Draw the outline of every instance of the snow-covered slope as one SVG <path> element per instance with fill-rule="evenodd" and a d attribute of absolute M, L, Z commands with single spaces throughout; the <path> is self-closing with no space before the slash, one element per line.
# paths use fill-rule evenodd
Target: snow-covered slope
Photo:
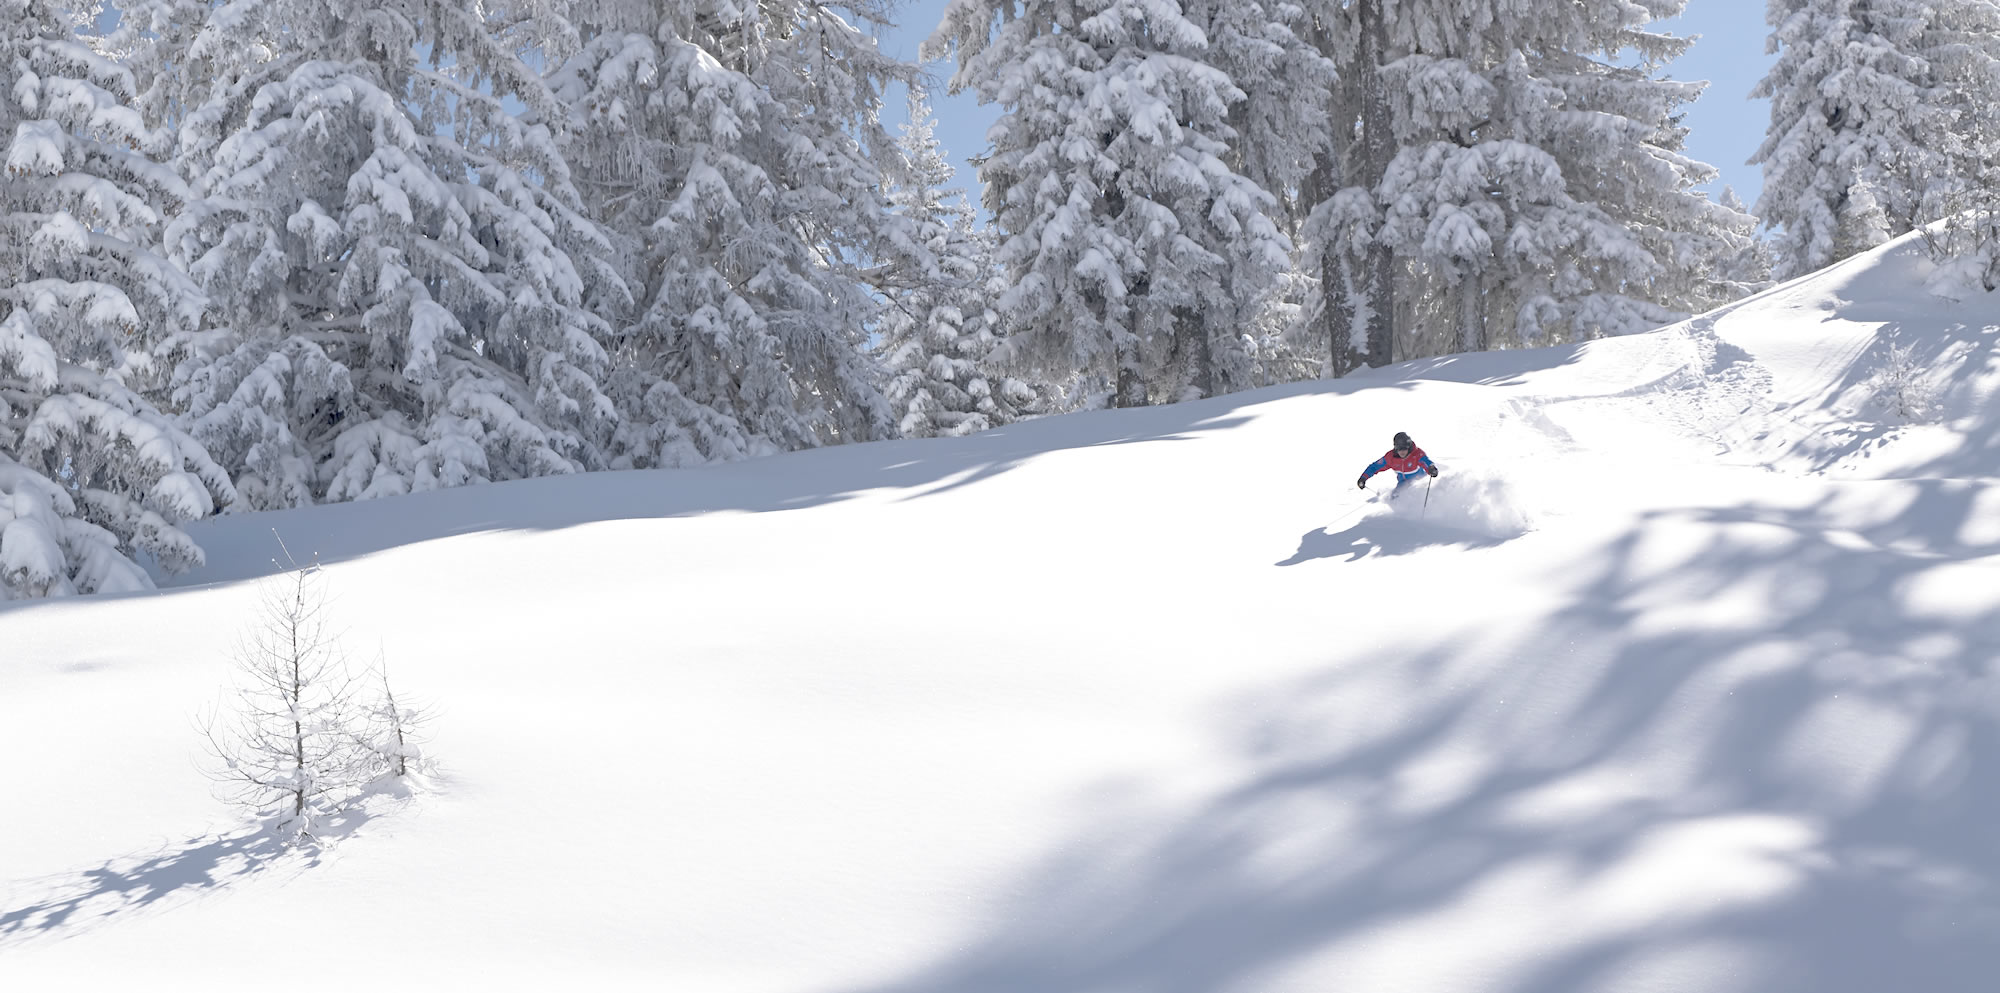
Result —
<path fill-rule="evenodd" d="M 0 619 L 0 989 L 473 988 L 879 993 L 1663 991 L 1841 993 L 1991 991 L 2000 973 L 2000 424 L 2000 301 L 1930 302 L 1916 246 L 1903 242 L 1682 326 L 1579 347 L 1461 356 L 1199 403 L 1047 419 L 964 439 L 852 446 L 690 471 L 550 479 L 211 522 L 196 529 L 211 564 L 160 593 L 5 606 Z M 405 692 L 436 704 L 440 789 L 371 805 L 320 855 L 277 850 L 209 796 L 192 718 L 220 694 L 278 541 L 320 561 L 352 656 L 385 655 Z M 1900 427 L 1864 401 L 1862 386 L 1897 342 L 1914 346 L 1943 394 L 1939 423 Z M 1352 480 L 1405 429 L 1445 467 L 1430 491 L 1358 493 Z"/>

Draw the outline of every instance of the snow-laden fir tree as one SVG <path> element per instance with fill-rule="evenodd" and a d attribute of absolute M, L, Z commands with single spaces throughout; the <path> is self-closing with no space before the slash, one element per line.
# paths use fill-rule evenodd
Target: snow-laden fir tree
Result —
<path fill-rule="evenodd" d="M 0 181 L 0 599 L 149 588 L 151 583 L 133 556 L 147 556 L 172 573 L 200 563 L 201 551 L 179 527 L 236 499 L 227 473 L 155 404 L 160 378 L 152 350 L 164 337 L 196 328 L 204 305 L 197 287 L 152 250 L 163 206 L 185 196 L 184 186 L 156 158 L 167 145 L 131 105 L 135 82 L 128 71 L 91 51 L 75 34 L 82 21 L 65 6 L 43 0 L 0 0 L 0 140 L 6 148 Z"/>
<path fill-rule="evenodd" d="M 173 132 L 181 125 L 187 108 L 183 102 L 190 73 L 200 75 L 201 69 L 187 65 L 188 50 L 205 27 L 212 3 L 208 0 L 125 0 L 114 5 L 116 15 L 109 24 L 95 23 L 92 27 L 104 30 L 86 37 L 95 50 L 118 62 L 132 74 L 136 90 L 132 102 L 150 126 Z M 94 20 L 104 17 L 103 3 L 88 4 L 97 12 Z"/>
<path fill-rule="evenodd" d="M 1733 297 L 1747 296 L 1772 286 L 1776 264 L 1775 253 L 1767 239 L 1753 237 L 1717 264 L 1717 273 Z M 1732 186 L 1725 185 L 1718 202 L 1728 210 L 1747 215 L 1749 210 Z"/>
<path fill-rule="evenodd" d="M 1303 231 L 1302 274 L 1314 289 L 1308 296 L 1307 336 L 1325 340 L 1325 372 L 1338 377 L 1362 365 L 1381 366 L 1391 362 L 1395 337 L 1397 262 L 1392 245 L 1375 235 L 1382 222 L 1377 193 L 1398 146 L 1384 68 L 1393 60 L 1388 48 L 1388 14 L 1385 0 L 1313 0 L 1305 5 L 1313 48 L 1333 64 L 1337 82 L 1325 95 L 1329 102 L 1325 141 L 1316 148 L 1317 162 L 1301 197 L 1308 214 Z"/>
<path fill-rule="evenodd" d="M 1314 44 L 1305 10 L 1295 4 L 1212 0 L 1182 0 L 1183 13 L 1209 39 L 1203 59 L 1224 73 L 1244 97 L 1230 105 L 1228 119 L 1234 134 L 1226 158 L 1239 172 L 1285 202 L 1287 228 L 1300 224 L 1307 209 L 1304 187 L 1314 169 L 1336 147 L 1332 134 L 1332 89 L 1340 82 L 1335 61 Z"/>
<path fill-rule="evenodd" d="M 577 42 L 554 8 L 532 2 L 465 6 L 440 0 L 254 0 L 214 8 L 181 59 L 179 90 L 159 104 L 180 107 L 178 162 L 195 196 L 168 228 L 167 248 L 211 293 L 214 327 L 183 339 L 176 393 L 192 431 L 232 468 L 251 506 L 277 507 L 607 467 L 619 419 L 603 382 L 610 372 L 605 318 L 630 302 L 607 238 L 582 213 L 561 146 L 567 115 L 520 53 L 559 56 Z"/>
<path fill-rule="evenodd" d="M 592 213 L 614 233 L 640 296 L 637 318 L 619 327 L 615 392 L 625 423 L 617 445 L 619 466 L 666 466 L 892 435 L 895 419 L 881 392 L 882 369 L 864 348 L 881 303 L 872 282 L 893 248 L 914 249 L 882 190 L 889 178 L 877 164 L 897 157 L 877 114 L 884 86 L 914 76 L 914 68 L 882 53 L 862 26 L 883 21 L 885 5 L 877 1 L 766 0 L 752 5 L 721 0 L 591 0 L 575 13 L 589 40 L 553 77 L 557 92 L 576 114 L 578 138 L 570 158 Z"/>
<path fill-rule="evenodd" d="M 1739 291 L 1720 274 L 1717 261 L 1747 247 L 1754 220 L 1693 188 L 1716 177 L 1716 169 L 1686 157 L 1679 114 L 1702 86 L 1662 79 L 1659 73 L 1689 42 L 1647 30 L 1645 16 L 1619 0 L 1550 4 L 1417 0 L 1379 8 L 1379 24 L 1349 26 L 1349 35 L 1380 30 L 1382 63 L 1342 67 L 1347 76 L 1378 76 L 1387 101 L 1394 149 L 1369 202 L 1349 194 L 1323 209 L 1350 219 L 1336 234 L 1392 250 L 1397 260 L 1395 311 L 1400 357 L 1587 338 L 1644 330 L 1723 302 Z M 1648 6 L 1644 14 L 1672 15 L 1682 4 L 1672 0 Z M 1358 60 L 1368 46 L 1348 45 Z"/>
<path fill-rule="evenodd" d="M 910 88 L 909 119 L 900 142 L 907 176 L 891 191 L 890 201 L 911 224 L 910 236 L 926 249 L 904 265 L 887 290 L 890 302 L 878 327 L 881 351 L 890 376 L 886 394 L 899 420 L 898 433 L 906 438 L 963 435 L 1009 422 L 1037 399 L 1034 391 L 1021 381 L 1001 374 L 992 363 L 999 321 L 986 305 L 987 284 L 992 274 L 990 239 L 974 225 L 973 212 L 958 189 L 948 187 L 954 173 L 934 136 L 936 122 L 922 88 Z"/>
<path fill-rule="evenodd" d="M 1960 193 L 1949 201 L 1945 219 L 1931 245 L 1938 268 L 1926 283 L 1934 293 L 1952 299 L 1964 299 L 2000 289 L 2000 99 L 1979 114 L 1967 134 L 1969 148 L 1987 150 L 1969 155 Z"/>
<path fill-rule="evenodd" d="M 1953 110 L 1957 160 L 1948 181 L 1933 180 L 1926 218 L 1941 217 L 1944 221 L 1931 244 L 1940 266 L 1931 286 L 1947 296 L 1959 298 L 2000 288 L 2000 2 L 1939 4 L 1926 9 L 1930 19 L 1922 50 L 1935 79 L 1944 87 Z"/>
<path fill-rule="evenodd" d="M 958 67 L 950 85 L 1002 106 L 990 153 L 980 165 L 986 203 L 1001 234 L 996 257 L 1009 282 L 996 304 L 1006 320 L 1008 355 L 1051 380 L 1079 373 L 1098 384 L 1097 396 L 1121 407 L 1214 394 L 1247 386 L 1249 365 L 1240 337 L 1248 301 L 1260 301 L 1289 265 L 1290 241 L 1275 220 L 1277 198 L 1232 166 L 1241 136 L 1231 122 L 1232 108 L 1247 97 L 1218 65 L 1206 30 L 1179 0 L 952 0 L 926 51 L 956 50 Z"/>
<path fill-rule="evenodd" d="M 1976 170 L 1989 151 L 1973 147 L 1968 125 L 2000 98 L 2000 78 L 1991 71 L 2000 49 L 2000 8 L 1990 0 L 1769 0 L 1767 50 L 1778 57 L 1751 96 L 1771 99 L 1769 131 L 1751 162 L 1764 167 L 1764 187 L 1755 209 L 1765 224 L 1775 229 L 1781 277 L 1797 276 L 1873 247 L 1944 215 L 1974 187 Z"/>
<path fill-rule="evenodd" d="M 1314 175 L 1337 147 L 1330 128 L 1339 76 L 1334 61 L 1313 43 L 1312 24 L 1303 7 L 1290 3 L 1238 2 L 1234 0 L 1186 0 L 1184 10 L 1209 38 L 1206 60 L 1226 74 L 1245 97 L 1231 105 L 1228 120 L 1235 135 L 1224 158 L 1233 169 L 1278 199 L 1272 216 L 1297 247 L 1311 246 L 1304 229 L 1313 203 Z M 1228 294 L 1234 313 L 1221 320 L 1225 332 L 1232 325 L 1254 370 L 1245 386 L 1310 378 L 1324 371 L 1324 352 L 1305 335 L 1307 308 L 1320 306 L 1313 281 L 1300 278 L 1296 259 L 1272 280 L 1259 273 L 1246 280 L 1232 273 L 1230 285 L 1247 287 L 1250 292 Z M 1241 257 L 1238 264 L 1262 265 Z"/>

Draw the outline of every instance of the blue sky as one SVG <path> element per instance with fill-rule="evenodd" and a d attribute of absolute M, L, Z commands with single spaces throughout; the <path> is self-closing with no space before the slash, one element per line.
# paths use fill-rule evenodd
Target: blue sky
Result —
<path fill-rule="evenodd" d="M 1763 4 L 1744 0 L 1689 0 L 1685 14 L 1656 26 L 1661 30 L 1678 35 L 1700 35 L 1700 41 L 1667 71 L 1674 79 L 1710 81 L 1711 86 L 1688 111 L 1689 151 L 1696 158 L 1716 166 L 1722 174 L 1719 183 L 1733 185 L 1746 203 L 1754 203 L 1762 182 L 1759 168 L 1744 164 L 1760 144 L 1768 122 L 1768 103 L 1747 97 L 1772 60 L 1764 52 Z M 998 113 L 995 107 L 981 106 L 970 96 L 946 96 L 942 84 L 954 67 L 946 61 L 932 66 L 941 84 L 933 94 L 939 117 L 937 135 L 960 170 L 960 183 L 972 192 L 978 181 L 965 160 L 986 148 L 985 132 Z M 936 27 L 947 0 L 908 0 L 898 19 L 898 27 L 884 36 L 885 47 L 901 57 L 914 58 L 919 43 Z M 892 132 L 904 118 L 902 96 L 896 95 L 888 112 Z"/>

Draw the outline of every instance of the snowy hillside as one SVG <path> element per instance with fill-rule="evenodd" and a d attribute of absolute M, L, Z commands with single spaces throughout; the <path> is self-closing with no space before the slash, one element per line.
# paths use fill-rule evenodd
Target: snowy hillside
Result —
<path fill-rule="evenodd" d="M 1992 991 L 2000 968 L 2000 301 L 1931 299 L 1922 247 L 1906 240 L 1672 329 L 1577 347 L 1457 356 L 1184 405 L 1040 419 L 969 437 L 826 449 L 688 471 L 579 475 L 217 520 L 191 527 L 210 564 L 156 593 L 0 605 L 0 989 L 513 989 L 638 989 L 714 993 L 1848 993 Z M 278 849 L 209 795 L 194 715 L 218 699 L 279 547 L 318 557 L 352 658 L 386 657 L 405 692 L 436 706 L 437 790 L 374 800 L 318 855 Z M 1437 483 L 1387 499 L 1388 477 L 1353 483 L 1403 429 L 1444 467 Z M 1899 345 L 1937 399 L 1934 420 L 1910 426 L 1872 401 Z"/>

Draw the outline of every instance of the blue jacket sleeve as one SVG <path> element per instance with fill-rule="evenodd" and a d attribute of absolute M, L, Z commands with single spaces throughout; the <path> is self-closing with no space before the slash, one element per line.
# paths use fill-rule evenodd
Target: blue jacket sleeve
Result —
<path fill-rule="evenodd" d="M 1387 468 L 1386 457 L 1379 458 L 1365 468 L 1362 474 L 1362 479 L 1367 479 Z"/>
<path fill-rule="evenodd" d="M 1420 463 L 1427 467 L 1435 468 L 1435 464 L 1427 454 L 1425 454 L 1420 457 Z"/>

